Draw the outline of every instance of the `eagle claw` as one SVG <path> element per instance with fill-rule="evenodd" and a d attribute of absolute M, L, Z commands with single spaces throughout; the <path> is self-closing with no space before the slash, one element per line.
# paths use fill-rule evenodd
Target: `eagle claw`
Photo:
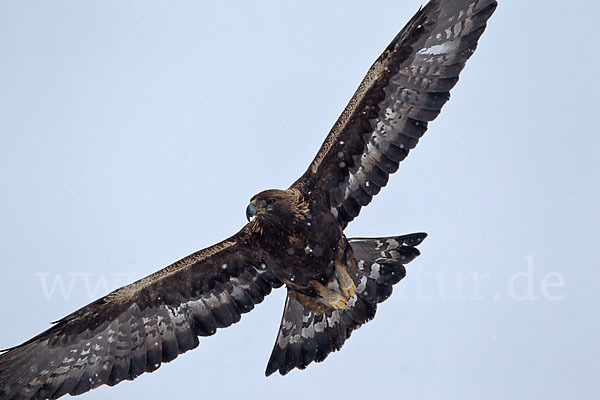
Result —
<path fill-rule="evenodd" d="M 317 281 L 312 280 L 308 283 L 314 288 L 321 299 L 321 302 L 335 309 L 344 309 L 347 307 L 347 303 L 349 299 L 343 296 L 339 293 L 335 291 L 331 290 L 327 288 Z"/>
<path fill-rule="evenodd" d="M 349 300 L 354 296 L 356 287 L 346 268 L 340 264 L 336 264 L 335 269 L 338 282 L 341 291 L 344 297 Z"/>
<path fill-rule="evenodd" d="M 337 300 L 335 301 L 329 301 L 330 306 L 335 309 L 346 309 L 347 305 L 348 299 L 340 295 L 337 296 L 339 296 Z"/>
<path fill-rule="evenodd" d="M 351 287 L 342 287 L 341 289 L 344 296 L 347 300 L 350 300 L 354 296 L 356 288 L 356 287 L 353 281 L 350 286 Z"/>

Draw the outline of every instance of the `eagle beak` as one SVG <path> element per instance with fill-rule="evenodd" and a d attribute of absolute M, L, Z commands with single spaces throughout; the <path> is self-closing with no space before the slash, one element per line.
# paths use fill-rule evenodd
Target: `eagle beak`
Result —
<path fill-rule="evenodd" d="M 246 216 L 248 221 L 249 221 L 257 214 L 258 210 L 253 201 L 247 206 L 246 211 Z"/>

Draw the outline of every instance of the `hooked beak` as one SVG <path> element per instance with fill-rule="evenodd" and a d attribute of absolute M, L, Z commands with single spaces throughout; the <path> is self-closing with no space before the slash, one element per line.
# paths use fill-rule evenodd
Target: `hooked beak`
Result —
<path fill-rule="evenodd" d="M 254 202 L 250 202 L 246 209 L 246 216 L 248 221 L 249 221 L 257 214 L 258 210 Z"/>

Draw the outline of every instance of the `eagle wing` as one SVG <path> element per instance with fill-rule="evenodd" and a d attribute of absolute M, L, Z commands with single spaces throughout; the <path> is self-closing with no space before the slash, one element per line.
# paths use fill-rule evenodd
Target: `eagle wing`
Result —
<path fill-rule="evenodd" d="M 0 357 L 0 399 L 57 398 L 67 393 L 76 395 L 104 384 L 112 386 L 124 380 L 131 380 L 143 373 L 154 371 L 164 362 L 168 362 L 198 345 L 198 336 L 208 336 L 214 334 L 217 328 L 227 327 L 240 320 L 240 315 L 249 311 L 276 287 L 282 286 L 248 243 L 246 229 L 215 245 L 190 255 L 163 269 L 136 282 L 118 289 L 56 322 L 51 328 L 21 345 L 7 350 Z"/>
<path fill-rule="evenodd" d="M 419 139 L 425 133 L 429 121 L 435 119 L 450 96 L 449 91 L 457 83 L 460 72 L 477 47 L 477 43 L 497 5 L 495 0 L 432 0 L 418 12 L 393 40 L 371 67 L 347 106 L 334 125 L 305 174 L 291 186 L 314 196 L 321 195 L 344 227 L 355 218 L 388 181 L 389 175 L 397 170 L 400 163 L 416 145 Z"/>

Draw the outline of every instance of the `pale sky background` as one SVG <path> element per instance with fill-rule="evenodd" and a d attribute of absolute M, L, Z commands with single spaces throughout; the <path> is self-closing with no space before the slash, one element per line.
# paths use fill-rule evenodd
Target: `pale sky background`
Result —
<path fill-rule="evenodd" d="M 283 2 L 33 1 L 0 1 L 0 269 L 0 348 L 16 345 L 45 329 L 53 321 L 116 288 L 235 233 L 245 222 L 244 209 L 251 195 L 266 188 L 285 188 L 301 175 L 372 62 L 421 5 L 421 0 L 300 2 L 290 5 Z M 263 373 L 279 327 L 285 292 L 277 290 L 237 324 L 201 341 L 199 348 L 133 381 L 88 392 L 83 399 L 180 398 L 284 398 L 523 399 L 598 398 L 600 367 L 600 264 L 598 260 L 600 181 L 598 110 L 600 90 L 597 32 L 600 7 L 598 1 L 503 0 L 442 113 L 387 186 L 347 229 L 348 236 L 380 236 L 425 231 L 430 235 L 421 247 L 423 255 L 408 266 L 408 276 L 379 308 L 376 319 L 358 330 L 339 352 L 305 370 L 266 379 Z"/>

